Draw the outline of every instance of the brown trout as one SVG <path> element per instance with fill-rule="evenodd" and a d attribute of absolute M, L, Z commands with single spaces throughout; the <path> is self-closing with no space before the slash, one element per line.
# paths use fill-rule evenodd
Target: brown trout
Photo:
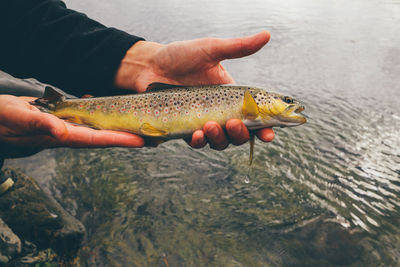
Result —
<path fill-rule="evenodd" d="M 262 89 L 244 86 L 230 85 L 215 85 L 190 87 L 159 84 L 152 84 L 146 93 L 118 96 L 75 99 L 66 99 L 65 96 L 48 86 L 43 97 L 35 101 L 35 105 L 40 105 L 41 109 L 67 121 L 92 127 L 98 129 L 105 129 L 125 131 L 140 135 L 166 140 L 190 136 L 194 131 L 202 128 L 207 121 L 215 121 L 224 126 L 229 119 L 235 118 L 241 119 L 249 130 L 278 126 L 283 127 L 300 125 L 306 122 L 306 118 L 300 114 L 304 109 L 303 105 L 291 97 L 269 92 Z"/>

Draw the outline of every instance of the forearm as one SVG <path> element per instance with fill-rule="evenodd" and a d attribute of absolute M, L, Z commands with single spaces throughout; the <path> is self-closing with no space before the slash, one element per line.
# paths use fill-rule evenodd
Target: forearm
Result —
<path fill-rule="evenodd" d="M 55 0 L 8 0 L 0 2 L 0 11 L 1 33 L 3 37 L 0 43 L 0 68 L 18 77 L 34 77 L 44 82 L 51 83 L 73 94 L 80 95 L 86 93 L 97 95 L 111 94 L 115 78 L 115 74 L 127 50 L 136 42 L 142 39 L 118 30 L 106 27 L 82 14 L 66 8 L 63 2 Z"/>

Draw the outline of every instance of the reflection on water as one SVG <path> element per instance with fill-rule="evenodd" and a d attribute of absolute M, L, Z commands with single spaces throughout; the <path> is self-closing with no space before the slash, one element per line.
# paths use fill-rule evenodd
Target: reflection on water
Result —
<path fill-rule="evenodd" d="M 208 36 L 236 36 L 269 29 L 273 35 L 270 44 L 254 56 L 225 63 L 237 82 L 260 86 L 291 95 L 305 102 L 309 123 L 300 127 L 276 130 L 276 139 L 270 144 L 256 143 L 254 160 L 248 182 L 245 178 L 248 173 L 248 146 L 232 147 L 221 153 L 208 149 L 192 150 L 182 141 L 168 142 L 157 148 L 135 150 L 122 148 L 82 150 L 61 149 L 46 151 L 30 158 L 25 168 L 34 171 L 33 176 L 48 178 L 40 183 L 87 226 L 88 240 L 80 254 L 82 261 L 90 265 L 138 266 L 147 265 L 165 266 L 165 260 L 172 266 L 237 266 L 349 264 L 362 265 L 393 265 L 400 261 L 400 220 L 400 114 L 398 108 L 400 93 L 398 78 L 400 74 L 400 2 L 396 1 L 278 1 L 145 1 L 80 1 L 70 0 L 66 3 L 109 25 L 115 26 L 155 41 L 164 42 Z M 9 165 L 26 165 L 25 160 L 8 160 Z"/>

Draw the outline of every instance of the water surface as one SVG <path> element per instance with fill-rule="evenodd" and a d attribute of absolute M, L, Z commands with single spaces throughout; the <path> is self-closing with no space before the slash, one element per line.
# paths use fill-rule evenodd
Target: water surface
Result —
<path fill-rule="evenodd" d="M 396 0 L 315 1 L 307 0 L 199 1 L 155 0 L 143 1 L 67 0 L 67 6 L 83 12 L 107 25 L 119 28 L 153 41 L 165 43 L 208 36 L 215 37 L 232 37 L 251 34 L 267 29 L 272 33 L 271 41 L 263 50 L 247 58 L 228 61 L 223 63 L 238 83 L 258 86 L 297 97 L 305 103 L 309 123 L 300 127 L 276 130 L 276 139 L 270 144 L 257 143 L 249 184 L 244 178 L 247 173 L 248 146 L 232 147 L 220 153 L 209 149 L 193 150 L 182 141 L 170 141 L 157 148 L 133 149 L 122 148 L 81 150 L 61 149 L 45 151 L 28 159 L 7 161 L 7 165 L 19 165 L 40 179 L 43 187 L 57 198 L 62 205 L 87 226 L 87 240 L 80 254 L 82 263 L 95 266 L 165 266 L 167 260 L 171 266 L 258 266 L 339 265 L 396 266 L 400 259 L 400 113 L 398 108 L 400 96 L 400 2 Z"/>

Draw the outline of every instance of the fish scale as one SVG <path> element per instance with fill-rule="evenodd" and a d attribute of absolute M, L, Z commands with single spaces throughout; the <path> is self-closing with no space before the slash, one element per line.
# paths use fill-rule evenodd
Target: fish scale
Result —
<path fill-rule="evenodd" d="M 66 99 L 53 89 L 47 88 L 44 97 L 35 102 L 48 112 L 68 121 L 100 129 L 107 129 L 125 131 L 145 136 L 150 136 L 165 139 L 178 138 L 188 136 L 196 130 L 201 129 L 207 121 L 215 121 L 224 126 L 229 119 L 236 118 L 242 120 L 248 128 L 253 130 L 265 127 L 282 126 L 295 126 L 305 122 L 304 117 L 297 113 L 305 108 L 297 100 L 261 89 L 245 86 L 218 85 L 191 87 L 173 87 L 165 89 L 166 85 L 162 85 L 160 90 L 156 88 L 145 93 L 119 96 L 77 99 Z"/>

